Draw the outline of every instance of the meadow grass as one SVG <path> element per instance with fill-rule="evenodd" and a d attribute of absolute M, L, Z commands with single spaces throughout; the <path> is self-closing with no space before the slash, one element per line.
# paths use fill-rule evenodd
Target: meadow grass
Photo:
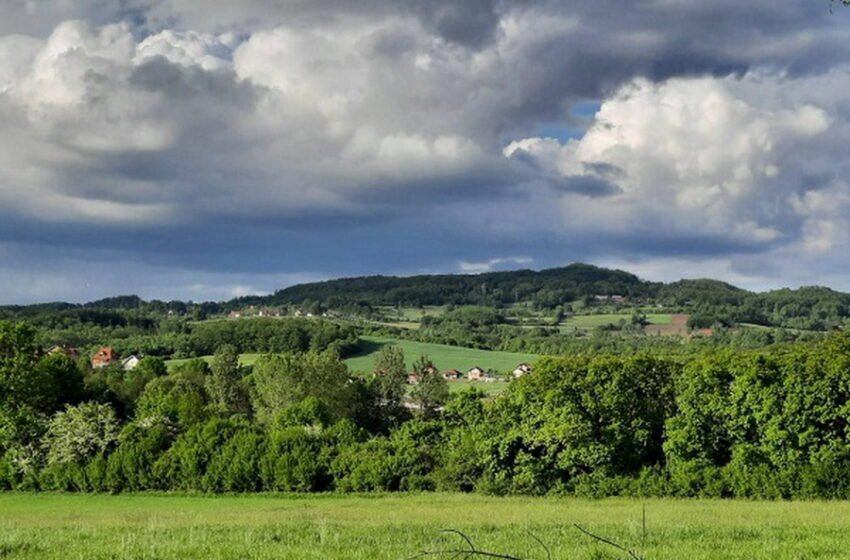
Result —
<path fill-rule="evenodd" d="M 609 314 L 587 315 L 576 315 L 569 318 L 561 323 L 561 327 L 584 329 L 591 329 L 612 324 L 616 325 L 621 320 L 627 323 L 631 322 L 632 314 Z M 655 314 L 651 313 L 645 315 L 647 322 L 651 325 L 666 325 L 671 324 L 673 319 L 670 314 Z"/>
<path fill-rule="evenodd" d="M 361 337 L 361 349 L 354 355 L 345 360 L 351 371 L 373 371 L 376 356 L 382 347 L 388 345 L 398 346 L 404 351 L 407 366 L 411 367 L 421 354 L 427 354 L 438 368 L 442 370 L 454 368 L 464 372 L 476 366 L 501 372 L 510 372 L 521 362 L 535 362 L 538 356 L 531 354 L 483 350 L 439 344 L 426 343 L 408 340 L 373 337 Z"/>
<path fill-rule="evenodd" d="M 439 531 L 448 527 L 464 531 L 479 548 L 527 558 L 544 559 L 547 555 L 529 534 L 537 535 L 551 550 L 553 560 L 626 558 L 623 554 L 590 539 L 572 526 L 576 524 L 635 549 L 645 560 L 692 559 L 845 559 L 850 549 L 850 502 L 763 502 L 703 500 L 652 500 L 610 499 L 595 501 L 571 498 L 495 498 L 476 495 L 442 494 L 349 496 L 341 495 L 285 496 L 263 495 L 229 496 L 117 495 L 0 494 L 0 559 L 146 559 L 326 559 L 330 560 L 405 559 L 420 551 L 457 547 L 457 541 Z M 645 534 L 641 520 L 644 505 L 647 517 Z"/>
<path fill-rule="evenodd" d="M 240 365 L 252 365 L 264 354 L 258 353 L 244 353 L 239 355 Z M 166 360 L 166 366 L 169 371 L 180 365 L 190 361 L 192 359 L 172 359 L 170 360 Z M 199 357 L 208 363 L 211 363 L 213 359 L 213 355 L 208 355 Z"/>

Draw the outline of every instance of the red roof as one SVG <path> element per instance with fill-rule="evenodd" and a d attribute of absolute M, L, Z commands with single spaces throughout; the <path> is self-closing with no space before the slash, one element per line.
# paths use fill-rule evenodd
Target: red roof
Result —
<path fill-rule="evenodd" d="M 115 353 L 111 347 L 102 347 L 96 352 L 92 358 L 92 365 L 107 365 L 112 362 L 115 358 Z"/>

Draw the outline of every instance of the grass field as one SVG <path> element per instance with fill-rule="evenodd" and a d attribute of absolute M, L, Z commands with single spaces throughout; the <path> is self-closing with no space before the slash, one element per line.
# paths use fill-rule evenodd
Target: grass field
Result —
<path fill-rule="evenodd" d="M 0 494 L 0 558 L 20 560 L 254 559 L 403 560 L 423 550 L 457 548 L 459 541 L 439 532 L 449 527 L 465 532 L 480 549 L 531 559 L 546 559 L 546 553 L 528 534 L 537 535 L 551 550 L 553 560 L 628 558 L 622 553 L 592 540 L 573 527 L 575 523 L 636 550 L 645 560 L 846 559 L 850 548 L 850 502 L 786 502 L 639 500 L 615 499 L 592 501 L 568 498 L 496 498 L 457 494 L 349 496 L 265 496 L 187 497 L 159 495 L 113 496 Z M 641 522 L 643 504 L 646 508 L 646 533 Z"/>
<path fill-rule="evenodd" d="M 246 353 L 244 354 L 240 354 L 240 363 L 243 365 L 253 365 L 262 354 L 256 353 Z M 191 361 L 188 359 L 173 359 L 166 361 L 166 365 L 169 370 L 173 369 L 179 365 Z M 213 360 L 213 356 L 202 356 L 201 358 L 209 363 Z"/>
<path fill-rule="evenodd" d="M 521 362 L 534 362 L 539 356 L 528 354 L 482 350 L 396 339 L 373 337 L 361 337 L 361 349 L 354 355 L 344 361 L 352 371 L 371 372 L 378 352 L 385 345 L 395 345 L 401 347 L 404 351 L 408 367 L 412 367 L 413 362 L 423 353 L 428 355 L 439 369 L 455 368 L 465 372 L 476 365 L 485 369 L 491 368 L 499 372 L 510 372 Z M 253 365 L 262 354 L 248 353 L 240 355 L 240 362 L 244 365 Z M 171 369 L 190 360 L 184 359 L 166 360 L 167 367 Z M 212 356 L 201 357 L 208 362 L 212 361 Z M 475 386 L 485 385 L 480 383 Z"/>
<path fill-rule="evenodd" d="M 345 360 L 351 370 L 356 371 L 369 371 L 373 369 L 376 356 L 383 346 L 392 344 L 400 347 L 404 352 L 408 367 L 424 353 L 430 357 L 438 368 L 443 369 L 455 368 L 464 372 L 476 365 L 485 369 L 491 368 L 499 372 L 508 372 L 513 370 L 519 363 L 536 361 L 537 355 L 481 350 L 437 344 L 424 343 L 400 339 L 390 339 L 374 337 L 361 337 L 361 350 L 356 354 Z"/>
<path fill-rule="evenodd" d="M 571 330 L 575 328 L 580 329 L 590 329 L 611 324 L 617 324 L 621 319 L 627 323 L 631 321 L 632 314 L 600 314 L 598 315 L 579 315 L 573 316 L 561 323 L 561 327 L 565 327 Z M 646 319 L 650 325 L 665 325 L 669 324 L 673 321 L 673 317 L 669 314 L 646 314 Z"/>

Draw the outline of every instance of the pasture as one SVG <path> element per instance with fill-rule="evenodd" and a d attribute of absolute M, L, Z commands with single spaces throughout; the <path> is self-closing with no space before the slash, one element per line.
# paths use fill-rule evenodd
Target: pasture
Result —
<path fill-rule="evenodd" d="M 483 350 L 439 344 L 425 343 L 410 340 L 373 337 L 361 337 L 360 351 L 345 360 L 350 370 L 369 372 L 374 368 L 375 359 L 381 348 L 387 345 L 399 346 L 404 352 L 408 368 L 423 354 L 427 354 L 440 370 L 455 368 L 464 372 L 473 367 L 477 366 L 503 373 L 512 371 L 519 363 L 526 362 L 533 363 L 539 356 L 529 354 Z"/>
<path fill-rule="evenodd" d="M 567 319 L 560 324 L 561 330 L 565 330 L 570 331 L 575 329 L 582 330 L 590 330 L 594 328 L 612 325 L 616 325 L 621 321 L 627 324 L 631 321 L 632 313 L 620 313 L 617 314 L 575 315 Z M 674 322 L 674 316 L 667 314 L 654 314 L 650 313 L 645 315 L 649 325 L 668 325 Z"/>
<path fill-rule="evenodd" d="M 628 558 L 624 554 L 581 533 L 573 523 L 635 550 L 644 560 L 738 560 L 845 559 L 850 548 L 850 502 L 754 502 L 750 501 L 610 499 L 595 501 L 572 498 L 499 498 L 459 494 L 376 495 L 370 496 L 326 495 L 256 495 L 234 496 L 0 494 L 0 557 L 12 560 L 254 559 L 403 560 L 425 550 L 457 549 L 461 543 L 456 537 L 439 533 L 443 528 L 461 529 L 479 549 L 530 559 L 546 559 L 546 553 L 530 534 L 536 536 L 551 550 L 552 560 Z M 642 522 L 642 507 L 646 509 L 646 526 Z"/>
<path fill-rule="evenodd" d="M 490 368 L 498 372 L 511 372 L 519 363 L 526 362 L 533 363 L 539 356 L 529 354 L 483 350 L 445 345 L 419 342 L 409 340 L 374 337 L 361 337 L 359 350 L 353 355 L 344 360 L 352 372 L 372 372 L 378 352 L 383 346 L 394 345 L 402 348 L 405 354 L 407 366 L 410 367 L 423 354 L 427 354 L 439 369 L 455 368 L 465 372 L 476 365 L 485 369 Z M 255 353 L 240 354 L 241 365 L 253 365 L 263 354 Z M 171 370 L 181 364 L 190 361 L 187 359 L 166 360 L 167 367 Z M 213 356 L 202 356 L 201 359 L 211 363 Z"/>

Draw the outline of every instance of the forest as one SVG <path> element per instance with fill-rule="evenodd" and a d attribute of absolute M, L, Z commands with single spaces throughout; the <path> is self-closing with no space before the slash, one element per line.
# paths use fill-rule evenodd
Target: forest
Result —
<path fill-rule="evenodd" d="M 211 364 L 194 359 L 169 372 L 160 358 L 149 356 L 131 373 L 115 368 L 92 370 L 87 361 L 43 352 L 35 326 L 0 321 L 0 487 L 8 489 L 117 492 L 142 490 L 344 492 L 447 490 L 497 495 L 686 496 L 784 498 L 850 498 L 850 335 L 837 332 L 815 341 L 784 343 L 758 349 L 732 348 L 678 353 L 655 349 L 630 352 L 573 354 L 541 359 L 532 374 L 511 381 L 505 393 L 493 399 L 473 390 L 450 396 L 435 364 L 424 355 L 414 364 L 423 381 L 411 389 L 406 384 L 404 357 L 396 347 L 384 348 L 371 376 L 353 376 L 339 358 L 338 347 L 272 349 L 250 369 L 239 365 L 237 349 L 224 338 Z"/>

